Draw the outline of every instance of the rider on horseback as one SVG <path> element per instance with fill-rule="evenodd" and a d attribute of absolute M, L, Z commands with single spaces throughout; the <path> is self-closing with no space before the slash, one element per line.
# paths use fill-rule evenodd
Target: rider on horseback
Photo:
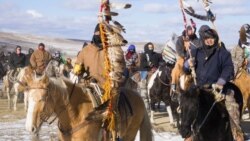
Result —
<path fill-rule="evenodd" d="M 240 116 L 238 108 L 239 105 L 236 102 L 234 98 L 234 93 L 231 89 L 223 90 L 223 95 L 221 94 L 224 85 L 228 82 L 233 79 L 233 65 L 230 53 L 226 49 L 223 43 L 219 44 L 219 38 L 217 32 L 206 25 L 203 25 L 200 29 L 199 34 L 200 32 L 200 37 L 202 42 L 202 46 L 192 51 L 192 55 L 195 59 L 188 59 L 184 64 L 184 70 L 191 70 L 188 68 L 194 66 L 195 68 L 197 83 L 198 86 L 207 88 L 212 86 L 215 91 L 215 98 L 218 97 L 216 100 L 220 101 L 222 97 L 225 97 L 225 105 L 228 112 L 230 116 L 230 120 L 232 132 L 236 140 L 243 140 L 242 131 L 240 127 Z"/>
<path fill-rule="evenodd" d="M 9 61 L 10 69 L 12 69 L 23 68 L 25 65 L 25 56 L 22 52 L 21 54 L 21 46 L 17 46 L 16 48 L 16 52 L 14 52 L 11 56 Z"/>
<path fill-rule="evenodd" d="M 137 61 L 138 63 L 138 54 L 136 53 L 136 49 L 135 45 L 130 45 L 127 50 L 127 53 L 125 54 L 126 68 L 124 74 L 126 78 L 130 78 L 128 77 L 132 74 L 129 74 L 135 72 L 136 66 Z"/>
<path fill-rule="evenodd" d="M 240 32 L 240 38 L 237 46 L 232 49 L 231 53 L 234 66 L 234 70 L 235 76 L 235 78 L 237 74 L 240 70 L 241 69 L 246 69 L 247 63 L 248 65 L 247 59 L 249 55 L 246 50 L 250 48 L 250 26 L 249 24 L 245 24 L 241 27 Z"/>
<path fill-rule="evenodd" d="M 45 45 L 42 43 L 41 42 L 38 46 L 38 49 L 35 51 L 34 52 L 31 56 L 30 61 L 32 68 L 34 68 L 38 74 L 42 74 L 44 71 L 47 65 L 51 59 L 52 58 L 50 53 L 45 50 Z"/>
<path fill-rule="evenodd" d="M 144 53 L 141 54 L 140 64 L 140 68 L 141 72 L 140 71 L 141 78 L 141 82 L 146 84 L 146 79 L 148 75 L 148 72 L 152 72 L 156 71 L 156 70 L 159 66 L 159 62 L 163 61 L 162 60 L 162 56 L 159 54 L 155 52 L 154 51 L 154 44 L 150 42 L 148 43 L 144 46 Z"/>
<path fill-rule="evenodd" d="M 172 91 L 176 91 L 176 85 L 181 74 L 184 62 L 188 57 L 188 54 L 189 44 L 191 44 L 191 49 L 199 47 L 199 41 L 195 33 L 196 29 L 195 27 L 189 26 L 186 28 L 187 29 L 183 31 L 182 36 L 178 37 L 178 39 L 176 45 L 176 51 L 178 55 L 178 58 L 174 68 L 172 71 L 171 76 L 172 77 L 171 88 Z"/>

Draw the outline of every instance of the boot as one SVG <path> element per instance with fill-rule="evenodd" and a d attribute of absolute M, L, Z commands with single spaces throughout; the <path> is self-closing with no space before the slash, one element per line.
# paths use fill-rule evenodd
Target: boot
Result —
<path fill-rule="evenodd" d="M 244 135 L 242 130 L 240 126 L 240 114 L 238 102 L 237 104 L 234 97 L 234 91 L 230 90 L 229 89 L 226 95 L 225 102 L 226 108 L 229 114 L 230 118 L 230 120 L 231 130 L 235 141 L 244 141 Z"/>

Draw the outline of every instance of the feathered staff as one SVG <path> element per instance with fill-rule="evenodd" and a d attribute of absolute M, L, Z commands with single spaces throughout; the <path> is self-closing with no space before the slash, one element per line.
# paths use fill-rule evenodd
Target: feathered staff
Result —
<path fill-rule="evenodd" d="M 216 18 L 212 11 L 211 12 L 210 4 L 212 4 L 211 0 L 202 0 L 202 3 L 204 8 L 207 13 L 207 15 L 202 15 L 195 12 L 195 11 L 187 2 L 183 1 L 183 2 L 185 6 L 184 10 L 187 14 L 200 20 L 207 21 L 211 21 L 212 24 L 214 29 L 217 31 L 217 29 L 214 22 L 215 22 Z"/>
<path fill-rule="evenodd" d="M 120 75 L 120 72 L 115 72 L 114 70 L 116 69 L 111 62 L 115 62 L 118 61 L 108 55 L 113 51 L 111 50 L 114 50 L 113 46 L 117 46 L 111 42 L 112 38 L 108 35 L 115 33 L 120 35 L 120 31 L 126 32 L 123 26 L 118 22 L 113 20 L 112 21 L 112 16 L 116 16 L 119 14 L 111 11 L 111 8 L 121 9 L 122 8 L 126 9 L 131 7 L 131 5 L 129 4 L 116 4 L 112 3 L 111 4 L 109 0 L 101 0 L 101 3 L 99 13 L 99 23 L 100 35 L 104 52 L 104 56 L 105 58 L 104 63 L 105 69 L 104 73 L 105 81 L 103 88 L 104 88 L 105 92 L 102 99 L 104 103 L 108 101 L 110 101 L 106 115 L 107 115 L 105 121 L 104 121 L 108 126 L 108 130 L 112 132 L 116 132 L 117 131 L 116 124 L 116 116 L 114 112 L 115 108 L 115 101 L 113 98 L 113 88 L 117 88 L 116 84 L 118 81 L 112 79 L 111 76 L 116 74 L 114 73 L 119 73 Z M 113 135 L 114 139 L 119 137 L 117 135 Z M 111 20 L 113 24 L 113 25 L 110 24 Z M 123 59 L 123 54 L 122 57 Z"/>
<path fill-rule="evenodd" d="M 184 11 L 183 0 L 179 0 L 180 4 L 180 6 L 183 18 L 184 23 L 185 31 L 187 31 L 187 19 Z M 196 75 L 194 66 L 191 66 L 191 71 L 193 78 L 195 86 L 196 84 L 197 86 Z M 193 59 L 190 48 L 187 49 L 190 56 L 190 60 L 191 58 L 193 61 L 194 57 Z M 191 24 L 195 25 L 193 24 L 195 24 L 191 18 Z M 188 35 L 186 34 L 185 34 L 186 36 Z"/>
<path fill-rule="evenodd" d="M 183 6 L 185 13 L 186 13 L 191 16 L 196 18 L 200 20 L 206 21 L 210 21 L 211 22 L 214 29 L 217 33 L 219 36 L 215 23 L 216 18 L 212 11 L 211 12 L 210 4 L 212 4 L 211 0 L 202 0 L 202 3 L 204 8 L 207 13 L 207 15 L 205 15 L 197 14 L 193 8 L 190 6 L 192 5 L 190 5 L 183 0 L 183 2 L 185 6 L 185 9 Z M 221 46 L 221 40 L 219 40 L 219 46 Z"/>

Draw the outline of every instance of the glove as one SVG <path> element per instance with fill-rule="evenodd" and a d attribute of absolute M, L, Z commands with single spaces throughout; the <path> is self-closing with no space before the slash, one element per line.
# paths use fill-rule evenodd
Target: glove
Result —
<path fill-rule="evenodd" d="M 216 83 L 214 84 L 212 84 L 213 91 L 214 97 L 217 102 L 219 102 L 225 99 L 225 95 L 222 94 L 223 86 L 224 85 L 220 85 Z"/>
<path fill-rule="evenodd" d="M 80 75 L 82 70 L 82 65 L 80 64 L 75 64 L 74 68 L 73 69 L 74 74 L 76 75 Z"/>
<path fill-rule="evenodd" d="M 190 68 L 194 67 L 195 61 L 193 58 L 189 58 L 191 59 L 188 59 L 188 61 Z"/>

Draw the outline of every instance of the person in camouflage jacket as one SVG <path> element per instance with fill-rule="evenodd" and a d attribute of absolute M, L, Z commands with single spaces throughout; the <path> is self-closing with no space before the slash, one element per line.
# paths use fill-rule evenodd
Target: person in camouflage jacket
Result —
<path fill-rule="evenodd" d="M 241 68 L 245 69 L 247 65 L 248 55 L 246 52 L 246 48 L 247 50 L 250 46 L 250 26 L 249 24 L 245 24 L 241 27 L 240 32 L 240 38 L 237 46 L 235 47 L 231 50 L 231 54 L 234 66 L 234 74 L 236 75 L 239 71 Z"/>

